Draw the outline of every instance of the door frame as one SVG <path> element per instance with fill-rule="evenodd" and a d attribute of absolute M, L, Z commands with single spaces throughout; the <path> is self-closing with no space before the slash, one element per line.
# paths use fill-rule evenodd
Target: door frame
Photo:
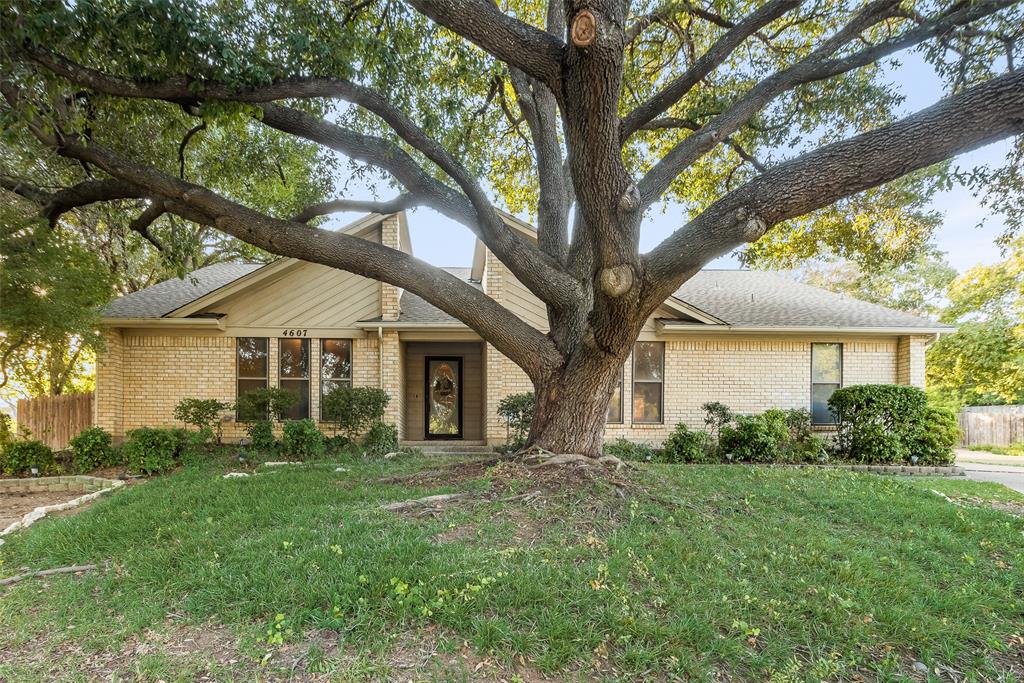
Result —
<path fill-rule="evenodd" d="M 464 368 L 464 357 L 447 355 L 424 355 L 424 440 L 462 440 L 464 431 L 463 406 L 464 382 L 463 376 Z M 431 434 L 429 425 L 431 400 L 430 395 L 430 366 L 432 361 L 457 361 L 458 370 L 457 377 L 457 415 L 458 431 L 454 434 Z"/>

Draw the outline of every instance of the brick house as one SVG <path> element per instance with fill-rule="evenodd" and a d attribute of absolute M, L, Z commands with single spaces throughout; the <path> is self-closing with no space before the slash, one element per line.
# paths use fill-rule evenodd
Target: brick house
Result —
<path fill-rule="evenodd" d="M 322 396 L 339 383 L 381 387 L 392 396 L 385 419 L 397 425 L 404 443 L 456 438 L 471 446 L 504 442 L 507 429 L 495 412 L 501 397 L 533 388 L 525 373 L 465 325 L 413 294 L 374 280 L 294 259 L 280 259 L 268 264 L 219 264 L 114 300 L 103 312 L 108 344 L 97 363 L 95 422 L 119 437 L 139 426 L 173 426 L 173 407 L 183 397 L 217 398 L 231 403 L 243 391 L 266 386 L 288 388 L 301 397 L 292 417 L 320 418 Z M 837 386 L 865 383 L 924 384 L 924 348 L 948 328 L 929 320 L 835 294 L 765 272 L 705 270 L 689 281 L 650 318 L 622 372 L 621 383 L 610 405 L 605 437 L 660 442 L 678 422 L 703 426 L 702 403 L 719 400 L 739 412 L 756 412 L 772 407 L 811 409 L 817 424 L 831 421 L 824 401 Z M 471 267 L 450 269 L 538 328 L 546 329 L 545 307 L 478 241 Z M 342 230 L 411 253 L 405 214 L 366 216 Z M 229 439 L 242 437 L 243 427 L 226 414 L 224 432 Z M 511 225 L 532 235 L 532 227 L 508 216 Z"/>

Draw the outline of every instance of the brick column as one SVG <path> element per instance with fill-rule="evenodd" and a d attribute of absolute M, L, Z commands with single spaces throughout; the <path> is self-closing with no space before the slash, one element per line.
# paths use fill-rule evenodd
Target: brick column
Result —
<path fill-rule="evenodd" d="M 109 329 L 104 332 L 106 347 L 96 357 L 96 381 L 94 411 L 94 423 L 111 433 L 115 438 L 124 436 L 123 419 L 124 398 L 123 381 L 123 338 L 120 329 Z"/>
<path fill-rule="evenodd" d="M 898 341 L 897 350 L 897 383 L 905 385 L 909 385 L 924 389 L 925 385 L 925 351 L 929 338 L 922 336 L 901 336 Z"/>
<path fill-rule="evenodd" d="M 398 319 L 400 310 L 399 306 L 401 290 L 393 285 L 381 281 L 380 286 L 381 318 L 386 321 L 393 321 Z M 399 214 L 394 214 L 384 219 L 381 226 L 381 241 L 383 245 L 398 250 L 402 250 L 402 246 Z"/>

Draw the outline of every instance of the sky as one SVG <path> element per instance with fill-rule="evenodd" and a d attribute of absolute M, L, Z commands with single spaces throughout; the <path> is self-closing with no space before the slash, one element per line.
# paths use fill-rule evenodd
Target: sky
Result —
<path fill-rule="evenodd" d="M 1003 220 L 997 214 L 988 217 L 983 226 L 978 227 L 988 212 L 966 188 L 956 186 L 951 189 L 934 195 L 930 205 L 944 216 L 944 221 L 934 234 L 934 241 L 953 267 L 962 272 L 978 264 L 990 264 L 1003 259 L 995 240 L 1004 230 Z M 414 255 L 436 266 L 468 266 L 472 259 L 474 237 L 466 228 L 429 209 L 420 208 L 408 211 L 408 220 Z M 899 55 L 900 66 L 890 68 L 892 82 L 897 83 L 906 98 L 901 108 L 901 113 L 908 114 L 933 104 L 941 98 L 943 91 L 941 82 L 931 69 L 916 53 L 905 52 Z M 651 249 L 682 224 L 682 212 L 671 204 L 665 207 L 654 205 L 642 225 L 640 245 L 643 252 Z M 966 170 L 982 164 L 1002 165 L 1011 146 L 1010 140 L 1004 140 L 956 158 L 954 165 Z M 726 255 L 709 263 L 707 267 L 722 268 L 738 268 L 740 263 L 734 255 Z M 340 225 L 359 218 L 358 214 L 340 214 L 332 221 Z M 353 197 L 359 196 L 354 182 L 350 187 Z"/>

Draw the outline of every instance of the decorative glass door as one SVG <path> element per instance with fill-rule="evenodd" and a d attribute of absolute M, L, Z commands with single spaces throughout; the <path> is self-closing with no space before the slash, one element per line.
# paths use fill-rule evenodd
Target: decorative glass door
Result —
<path fill-rule="evenodd" d="M 462 437 L 462 369 L 461 358 L 451 357 L 426 357 L 425 415 L 426 439 L 456 439 Z"/>

